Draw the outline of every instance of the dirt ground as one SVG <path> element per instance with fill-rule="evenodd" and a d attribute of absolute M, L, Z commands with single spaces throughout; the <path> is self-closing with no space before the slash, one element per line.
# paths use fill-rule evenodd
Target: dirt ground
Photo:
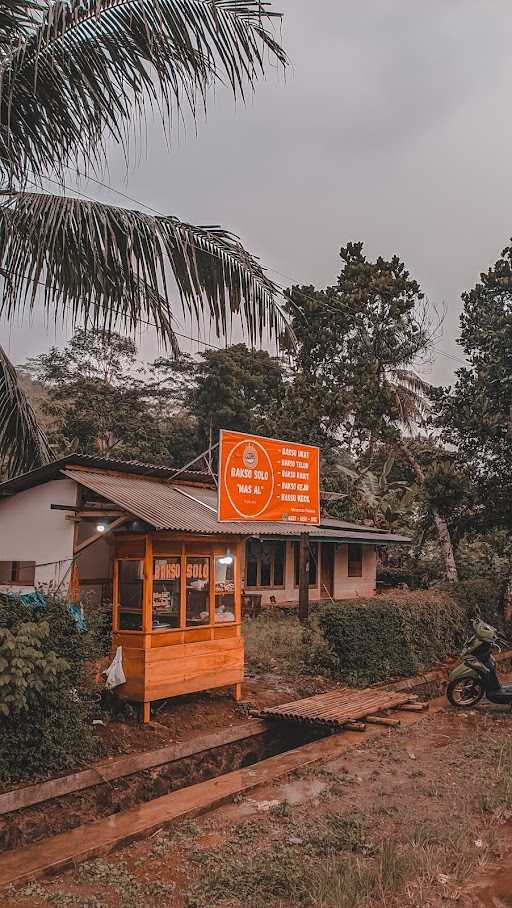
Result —
<path fill-rule="evenodd" d="M 206 908 L 210 906 L 245 908 L 386 908 L 440 908 L 452 904 L 464 908 L 505 908 L 512 905 L 512 714 L 487 705 L 470 712 L 458 713 L 448 709 L 425 718 L 411 727 L 394 729 L 346 752 L 339 759 L 294 774 L 291 778 L 255 791 L 245 798 L 106 857 L 88 863 L 52 880 L 33 883 L 1 901 L 4 908 L 111 908 L 118 905 L 122 908 Z"/>
<path fill-rule="evenodd" d="M 181 742 L 227 727 L 239 724 L 250 708 L 262 708 L 324 691 L 335 686 L 333 682 L 322 678 L 308 678 L 303 676 L 293 679 L 272 673 L 254 675 L 245 681 L 243 688 L 243 702 L 237 705 L 229 690 L 214 691 L 166 700 L 152 705 L 152 722 L 143 727 L 135 717 L 127 721 L 120 719 L 107 719 L 104 726 L 97 726 L 97 733 L 101 737 L 105 756 L 148 750 L 170 743 Z"/>

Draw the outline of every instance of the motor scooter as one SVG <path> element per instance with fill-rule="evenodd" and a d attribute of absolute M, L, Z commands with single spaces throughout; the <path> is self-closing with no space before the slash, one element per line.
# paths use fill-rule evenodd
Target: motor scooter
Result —
<path fill-rule="evenodd" d="M 468 708 L 478 703 L 484 695 L 491 703 L 512 705 L 512 684 L 501 684 L 496 671 L 496 664 L 492 652 L 493 647 L 500 651 L 503 645 L 507 645 L 507 641 L 500 639 L 499 630 L 477 618 L 472 622 L 474 633 L 465 643 L 461 654 L 463 661 L 450 672 L 447 690 L 447 698 L 452 705 L 459 708 Z"/>

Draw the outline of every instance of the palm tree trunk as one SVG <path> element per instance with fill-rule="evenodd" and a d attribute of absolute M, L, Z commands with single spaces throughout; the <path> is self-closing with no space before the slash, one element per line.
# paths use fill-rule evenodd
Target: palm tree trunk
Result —
<path fill-rule="evenodd" d="M 438 538 L 446 579 L 450 582 L 458 582 L 458 574 L 449 529 L 445 518 L 435 506 L 431 506 L 431 510 Z M 420 486 L 424 486 L 426 477 L 421 466 L 403 441 L 398 443 L 399 449 L 408 462 L 414 474 L 416 480 Z"/>

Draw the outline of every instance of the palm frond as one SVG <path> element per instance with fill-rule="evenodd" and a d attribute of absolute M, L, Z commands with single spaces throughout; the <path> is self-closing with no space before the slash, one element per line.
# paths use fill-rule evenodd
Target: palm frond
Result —
<path fill-rule="evenodd" d="M 395 368 L 390 372 L 390 376 L 395 383 L 400 385 L 404 388 L 424 397 L 427 399 L 432 391 L 432 385 L 424 380 L 415 372 L 411 370 Z"/>
<path fill-rule="evenodd" d="M 387 386 L 394 396 L 399 414 L 400 421 L 410 432 L 417 422 L 428 415 L 431 409 L 429 398 L 432 386 L 411 370 L 397 368 L 389 370 L 386 376 Z"/>
<path fill-rule="evenodd" d="M 10 477 L 47 463 L 51 458 L 51 452 L 45 436 L 38 423 L 31 404 L 19 383 L 17 373 L 0 345 L 0 466 Z"/>
<path fill-rule="evenodd" d="M 21 40 L 28 37 L 33 30 L 38 26 L 37 15 L 41 18 L 44 13 L 45 5 L 37 0 L 5 0 L 0 6 L 0 46 L 2 54 L 13 48 Z"/>
<path fill-rule="evenodd" d="M 9 162 L 4 169 L 20 178 L 25 161 L 38 174 L 75 162 L 77 154 L 82 154 L 86 165 L 103 159 L 105 135 L 124 144 L 128 125 L 143 109 L 146 101 L 158 108 L 165 122 L 175 112 L 187 106 L 195 117 L 198 97 L 204 104 L 209 83 L 220 79 L 228 83 L 236 95 L 243 95 L 245 85 L 252 85 L 264 69 L 265 54 L 285 65 L 287 57 L 267 26 L 278 14 L 258 0 L 81 0 L 59 0 L 47 6 L 46 17 L 28 38 L 22 39 L 0 65 L 0 155 Z"/>
<path fill-rule="evenodd" d="M 276 336 L 286 327 L 286 319 L 278 301 L 278 289 L 266 275 L 257 260 L 247 252 L 236 237 L 218 227 L 194 227 L 173 217 L 158 217 L 80 199 L 35 193 L 4 193 L 4 203 L 0 208 L 0 271 L 6 278 L 0 303 L 0 312 L 10 319 L 18 310 L 35 306 L 40 284 L 43 307 L 58 320 L 70 313 L 74 322 L 82 320 L 90 327 L 108 330 L 121 327 L 132 332 L 142 319 L 156 325 L 161 338 L 172 342 L 172 318 L 170 276 L 174 277 L 184 313 L 193 315 L 199 326 L 202 313 L 207 309 L 218 336 L 225 335 L 233 314 L 239 315 L 251 341 L 260 338 L 265 328 Z"/>

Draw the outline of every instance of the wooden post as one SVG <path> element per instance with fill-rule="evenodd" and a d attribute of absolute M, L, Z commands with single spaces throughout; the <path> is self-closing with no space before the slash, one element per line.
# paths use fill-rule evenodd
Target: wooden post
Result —
<path fill-rule="evenodd" d="M 299 607 L 298 611 L 300 623 L 305 624 L 309 616 L 309 534 L 306 532 L 301 534 L 299 548 Z"/>

